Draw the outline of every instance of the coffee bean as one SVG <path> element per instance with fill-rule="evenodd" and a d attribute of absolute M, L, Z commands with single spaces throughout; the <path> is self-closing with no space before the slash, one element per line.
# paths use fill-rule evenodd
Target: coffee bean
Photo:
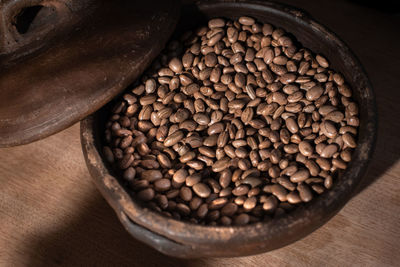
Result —
<path fill-rule="evenodd" d="M 287 129 L 292 133 L 297 133 L 299 129 L 296 121 L 291 117 L 287 118 L 285 122 L 286 124 Z"/>
<path fill-rule="evenodd" d="M 167 147 L 173 146 L 174 145 L 180 141 L 181 141 L 184 135 L 182 131 L 177 131 L 167 137 L 164 142 L 164 145 Z"/>
<path fill-rule="evenodd" d="M 253 196 L 254 197 L 250 197 L 243 203 L 243 207 L 247 210 L 251 210 L 254 209 L 257 203 L 257 198 Z"/>
<path fill-rule="evenodd" d="M 317 100 L 323 93 L 323 88 L 319 85 L 317 85 L 313 87 L 306 92 L 306 96 L 307 100 L 312 101 Z"/>
<path fill-rule="evenodd" d="M 207 134 L 211 136 L 212 135 L 216 134 L 221 133 L 224 129 L 225 128 L 223 123 L 219 122 L 217 123 L 216 123 L 210 126 L 207 131 Z"/>
<path fill-rule="evenodd" d="M 249 190 L 249 187 L 245 185 L 240 185 L 236 187 L 232 190 L 232 194 L 236 196 L 242 196 L 247 194 Z"/>
<path fill-rule="evenodd" d="M 271 189 L 271 193 L 281 201 L 283 202 L 286 201 L 287 197 L 287 191 L 281 185 L 275 184 L 276 185 L 272 185 Z"/>
<path fill-rule="evenodd" d="M 168 65 L 171 70 L 176 73 L 180 73 L 182 70 L 183 66 L 181 60 L 176 57 L 175 57 L 170 60 L 169 65 Z"/>
<path fill-rule="evenodd" d="M 294 183 L 299 183 L 304 181 L 309 178 L 310 173 L 309 172 L 309 171 L 305 169 L 300 169 L 302 170 L 299 170 L 290 177 L 290 181 Z"/>
<path fill-rule="evenodd" d="M 187 175 L 188 177 L 188 172 L 184 169 L 180 169 L 174 173 L 173 177 L 173 181 L 174 181 L 179 184 L 184 183 L 186 179 Z"/>
<path fill-rule="evenodd" d="M 240 24 L 250 26 L 254 24 L 255 22 L 255 20 L 253 18 L 244 16 L 239 18 L 239 22 Z"/>
<path fill-rule="evenodd" d="M 310 189 L 306 184 L 302 183 L 298 185 L 297 189 L 299 192 L 300 197 L 303 202 L 307 202 L 311 201 L 313 197 Z"/>
<path fill-rule="evenodd" d="M 355 148 L 356 146 L 357 145 L 355 140 L 351 134 L 347 133 L 345 133 L 344 135 L 343 133 L 342 139 L 343 137 L 343 141 L 348 147 L 352 148 Z"/>
<path fill-rule="evenodd" d="M 180 195 L 181 199 L 188 202 L 192 200 L 192 190 L 188 187 L 182 186 L 184 187 L 181 187 L 179 195 Z"/>
<path fill-rule="evenodd" d="M 230 166 L 230 159 L 228 158 L 223 158 L 215 162 L 212 166 L 212 170 L 215 172 L 220 172 L 226 169 Z"/>
<path fill-rule="evenodd" d="M 290 192 L 287 196 L 287 201 L 291 204 L 297 204 L 301 202 L 302 200 L 297 192 L 293 191 L 294 192 Z"/>
<path fill-rule="evenodd" d="M 320 170 L 318 166 L 312 159 L 306 161 L 305 165 L 308 169 L 311 175 L 313 176 L 317 176 Z"/>
<path fill-rule="evenodd" d="M 306 141 L 301 141 L 303 142 L 300 142 L 298 146 L 299 148 L 300 153 L 307 157 L 312 155 L 313 151 L 313 148 L 310 143 Z"/>
<path fill-rule="evenodd" d="M 323 56 L 319 55 L 317 55 L 316 58 L 317 61 L 320 66 L 324 68 L 328 68 L 329 67 L 329 63 L 328 62 Z"/>
<path fill-rule="evenodd" d="M 331 121 L 327 120 L 325 120 L 320 124 L 320 128 L 323 134 L 327 136 L 328 138 L 332 138 L 336 137 L 337 133 L 337 130 L 335 126 Z"/>
<path fill-rule="evenodd" d="M 162 178 L 163 177 L 162 173 L 158 170 L 146 170 L 141 173 L 141 178 L 150 181 L 148 182 L 153 182 Z"/>
<path fill-rule="evenodd" d="M 327 146 L 322 150 L 322 151 L 320 155 L 322 156 L 320 157 L 326 158 L 330 158 L 336 153 L 338 149 L 337 145 L 332 144 Z"/>
<path fill-rule="evenodd" d="M 263 209 L 267 211 L 273 211 L 277 208 L 278 202 L 277 198 L 274 196 L 269 196 L 269 197 L 265 199 L 262 203 L 263 203 Z"/>
<path fill-rule="evenodd" d="M 146 188 L 148 189 L 144 189 L 138 192 L 137 195 L 138 198 L 143 201 L 149 201 L 153 199 L 155 194 L 153 189 L 151 188 Z"/>
<path fill-rule="evenodd" d="M 211 19 L 208 23 L 209 28 L 221 28 L 225 26 L 225 22 L 224 20 L 219 18 L 214 18 L 216 19 Z"/>
<path fill-rule="evenodd" d="M 202 198 L 206 198 L 210 195 L 211 191 L 208 186 L 202 183 L 198 183 L 193 186 L 193 190 L 198 196 Z"/>
<path fill-rule="evenodd" d="M 154 186 L 155 190 L 161 192 L 168 191 L 170 189 L 171 185 L 171 181 L 168 179 L 162 178 L 164 179 L 160 179 L 156 181 L 155 180 Z"/>

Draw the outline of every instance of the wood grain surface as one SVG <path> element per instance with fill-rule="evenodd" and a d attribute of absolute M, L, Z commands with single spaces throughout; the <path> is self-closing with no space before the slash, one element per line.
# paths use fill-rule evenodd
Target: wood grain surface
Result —
<path fill-rule="evenodd" d="M 222 266 L 398 266 L 400 261 L 400 118 L 400 92 L 399 85 L 400 71 L 399 36 L 400 16 L 357 5 L 347 1 L 316 1 L 286 0 L 286 2 L 302 8 L 339 35 L 352 48 L 369 74 L 376 93 L 379 116 L 378 142 L 369 170 L 359 191 L 337 216 L 309 236 L 284 248 L 255 256 L 236 258 L 183 260 L 167 257 L 135 240 L 126 233 L 113 211 L 97 191 L 85 166 L 80 144 L 78 124 L 42 141 L 15 148 L 0 149 L 0 266 Z"/>

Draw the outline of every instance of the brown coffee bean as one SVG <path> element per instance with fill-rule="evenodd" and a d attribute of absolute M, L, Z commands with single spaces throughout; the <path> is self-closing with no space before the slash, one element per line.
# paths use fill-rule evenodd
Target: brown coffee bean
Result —
<path fill-rule="evenodd" d="M 351 148 L 355 148 L 357 144 L 356 143 L 355 139 L 354 138 L 351 134 L 347 133 L 345 133 L 344 135 L 343 133 L 342 139 L 343 137 L 343 141 L 346 145 L 347 146 Z"/>
<path fill-rule="evenodd" d="M 220 132 L 224 131 L 224 129 L 225 127 L 223 123 L 220 122 L 216 123 L 210 126 L 207 131 L 208 135 L 212 135 L 222 133 Z"/>
<path fill-rule="evenodd" d="M 202 146 L 203 142 L 203 141 L 202 137 L 195 135 L 191 135 L 193 136 L 190 136 L 184 139 L 186 144 L 190 145 L 193 148 L 197 148 L 201 146 Z"/>
<path fill-rule="evenodd" d="M 297 133 L 299 129 L 297 123 L 294 118 L 290 117 L 288 118 L 287 118 L 285 122 L 286 124 L 287 129 L 292 133 Z"/>
<path fill-rule="evenodd" d="M 132 167 L 130 167 L 126 169 L 123 173 L 123 178 L 127 181 L 131 181 L 135 178 L 136 172 L 136 170 Z"/>
<path fill-rule="evenodd" d="M 215 199 L 209 203 L 209 207 L 208 205 L 209 210 L 213 210 L 220 209 L 225 206 L 225 205 L 228 201 L 227 198 L 219 198 Z"/>
<path fill-rule="evenodd" d="M 317 61 L 320 66 L 324 68 L 328 68 L 329 67 L 329 63 L 328 62 L 323 56 L 319 55 L 317 55 L 316 58 Z"/>
<path fill-rule="evenodd" d="M 320 157 L 326 158 L 330 158 L 336 153 L 338 149 L 337 145 L 333 144 L 326 146 L 322 151 L 320 155 L 322 156 Z"/>
<path fill-rule="evenodd" d="M 255 22 L 255 20 L 253 18 L 244 16 L 239 18 L 239 22 L 240 24 L 250 26 L 254 24 Z"/>
<path fill-rule="evenodd" d="M 143 201 L 149 201 L 153 199 L 155 194 L 154 190 L 151 188 L 146 188 L 148 189 L 144 189 L 138 192 L 137 195 L 138 198 Z"/>
<path fill-rule="evenodd" d="M 189 207 L 186 205 L 182 203 L 178 203 L 176 206 L 177 211 L 183 215 L 187 216 L 188 215 L 189 215 L 191 211 Z"/>
<path fill-rule="evenodd" d="M 263 209 L 266 211 L 270 211 L 270 212 L 274 211 L 277 207 L 278 205 L 278 201 L 276 197 L 274 196 L 269 196 L 262 202 L 263 204 Z"/>
<path fill-rule="evenodd" d="M 243 203 L 243 207 L 247 210 L 251 210 L 254 209 L 257 203 L 257 198 L 253 196 L 254 197 L 250 197 Z"/>
<path fill-rule="evenodd" d="M 341 159 L 346 162 L 350 162 L 351 161 L 351 157 L 352 153 L 350 149 L 347 149 L 343 150 L 340 154 Z"/>
<path fill-rule="evenodd" d="M 232 194 L 236 196 L 242 196 L 247 194 L 249 190 L 249 187 L 245 185 L 240 185 L 236 187 L 232 190 Z"/>
<path fill-rule="evenodd" d="M 204 167 L 204 163 L 202 161 L 192 160 L 187 162 L 186 161 L 186 165 L 193 169 L 197 170 L 198 171 L 203 169 Z"/>
<path fill-rule="evenodd" d="M 342 160 L 337 158 L 333 158 L 335 159 L 332 159 L 332 163 L 333 167 L 335 167 L 339 169 L 345 169 L 347 168 L 347 164 Z"/>
<path fill-rule="evenodd" d="M 322 95 L 324 90 L 323 89 L 320 85 L 317 85 L 313 87 L 306 92 L 306 96 L 307 100 L 312 101 L 316 100 L 317 99 Z"/>
<path fill-rule="evenodd" d="M 193 118 L 195 122 L 196 122 L 200 125 L 208 125 L 210 123 L 210 119 L 206 114 L 202 113 L 197 113 L 195 114 L 194 114 Z"/>
<path fill-rule="evenodd" d="M 287 195 L 287 201 L 291 204 L 297 204 L 301 202 L 302 202 L 302 200 L 297 192 L 293 191 L 291 192 Z"/>
<path fill-rule="evenodd" d="M 181 141 L 184 136 L 183 132 L 181 131 L 177 131 L 167 137 L 166 138 L 164 142 L 164 144 L 167 148 L 168 147 L 172 146 L 176 144 L 180 141 Z"/>
<path fill-rule="evenodd" d="M 176 73 L 180 73 L 182 70 L 183 66 L 181 60 L 176 57 L 175 57 L 171 59 L 168 66 L 172 71 Z"/>
<path fill-rule="evenodd" d="M 298 146 L 299 148 L 300 153 L 307 157 L 312 155 L 314 149 L 313 148 L 310 143 L 306 141 L 301 141 L 303 142 L 300 142 Z"/>
<path fill-rule="evenodd" d="M 220 28 L 225 26 L 225 22 L 224 20 L 219 18 L 214 18 L 216 19 L 211 19 L 208 23 L 209 28 Z"/>
<path fill-rule="evenodd" d="M 309 178 L 310 174 L 308 170 L 304 169 L 300 169 L 290 177 L 290 181 L 294 183 L 299 183 L 304 181 Z"/>
<path fill-rule="evenodd" d="M 180 169 L 174 173 L 173 176 L 173 181 L 179 184 L 181 184 L 185 182 L 186 178 L 188 175 L 188 174 L 187 170 L 183 169 Z"/>
<path fill-rule="evenodd" d="M 296 187 L 294 183 L 290 182 L 290 180 L 288 178 L 284 177 L 280 177 L 275 180 L 282 186 L 288 190 L 292 191 L 296 189 Z"/>
<path fill-rule="evenodd" d="M 326 171 L 330 170 L 331 166 L 330 160 L 329 162 L 328 160 L 321 157 L 320 157 L 316 159 L 316 163 L 318 164 L 320 168 Z"/>
<path fill-rule="evenodd" d="M 333 182 L 332 175 L 331 177 L 330 175 L 326 177 L 324 181 L 324 184 L 325 188 L 329 189 L 332 188 L 333 184 Z"/>
<path fill-rule="evenodd" d="M 162 178 L 164 178 L 163 177 L 162 173 L 158 170 L 146 170 L 141 173 L 141 178 L 150 181 L 148 182 L 153 182 Z"/>
<path fill-rule="evenodd" d="M 327 136 L 328 138 L 332 138 L 336 137 L 337 133 L 337 130 L 335 126 L 331 121 L 327 120 L 325 120 L 320 124 L 320 128 L 323 134 Z"/>
<path fill-rule="evenodd" d="M 202 183 L 196 183 L 192 188 L 195 193 L 200 197 L 203 198 L 208 198 L 211 193 L 211 191 L 208 186 Z"/>
<path fill-rule="evenodd" d="M 287 104 L 287 99 L 286 95 L 280 92 L 273 92 L 272 97 L 272 101 L 278 103 L 279 105 L 283 105 Z"/>
<path fill-rule="evenodd" d="M 155 181 L 154 185 L 154 189 L 157 191 L 161 192 L 168 191 L 170 189 L 171 185 L 171 181 L 168 179 L 162 178 L 164 179 L 160 179 L 156 181 Z"/>
<path fill-rule="evenodd" d="M 312 177 L 313 176 L 317 176 L 320 170 L 317 164 L 312 160 L 307 160 L 305 164 L 305 165 L 308 169 Z"/>
<path fill-rule="evenodd" d="M 216 134 L 209 136 L 203 140 L 203 145 L 205 146 L 212 147 L 216 145 L 217 143 L 218 135 Z"/>
<path fill-rule="evenodd" d="M 313 197 L 310 189 L 306 184 L 302 183 L 298 185 L 297 189 L 300 197 L 303 202 L 307 202 L 311 201 Z"/>
<path fill-rule="evenodd" d="M 160 167 L 160 163 L 159 165 L 158 161 L 151 159 L 145 159 L 147 160 L 142 160 L 140 163 L 141 166 L 148 169 L 158 169 Z"/>
<path fill-rule="evenodd" d="M 228 158 L 223 158 L 215 162 L 212 166 L 212 170 L 215 172 L 220 172 L 224 170 L 230 166 L 230 159 Z"/>
<path fill-rule="evenodd" d="M 285 188 L 278 184 L 275 184 L 271 186 L 271 193 L 281 201 L 283 202 L 286 201 L 287 197 L 287 190 L 286 192 Z"/>
<path fill-rule="evenodd" d="M 180 196 L 182 200 L 187 201 L 188 201 L 188 202 L 192 200 L 192 190 L 188 187 L 184 186 L 180 188 L 180 191 L 179 196 Z"/>
<path fill-rule="evenodd" d="M 339 122 L 343 121 L 344 117 L 343 113 L 339 111 L 332 111 L 328 113 L 325 117 L 326 120 L 328 120 L 332 121 L 336 123 L 341 123 Z"/>

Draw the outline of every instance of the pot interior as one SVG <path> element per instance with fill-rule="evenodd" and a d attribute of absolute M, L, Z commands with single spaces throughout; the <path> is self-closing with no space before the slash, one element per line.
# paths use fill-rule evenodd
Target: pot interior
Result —
<path fill-rule="evenodd" d="M 199 246 L 198 252 L 203 255 L 226 256 L 247 255 L 278 248 L 305 236 L 320 226 L 332 217 L 347 201 L 351 196 L 360 180 L 369 160 L 375 139 L 376 123 L 374 99 L 372 89 L 366 76 L 358 61 L 344 43 L 328 30 L 309 18 L 309 16 L 298 10 L 284 6 L 266 2 L 253 1 L 241 2 L 207 2 L 183 6 L 181 19 L 172 38 L 176 38 L 185 31 L 205 24 L 210 17 L 222 17 L 234 19 L 244 15 L 254 17 L 260 22 L 272 24 L 276 27 L 280 27 L 293 34 L 302 45 L 316 53 L 320 53 L 328 59 L 332 69 L 342 73 L 353 91 L 353 96 L 359 104 L 360 122 L 358 141 L 358 146 L 353 154 L 353 159 L 346 170 L 336 178 L 333 188 L 316 197 L 309 203 L 303 205 L 282 218 L 274 219 L 267 223 L 259 223 L 242 227 L 235 226 L 227 227 L 220 226 L 216 227 L 195 225 L 168 219 L 142 207 L 144 218 L 134 218 L 130 216 L 132 220 L 156 233 L 174 240 L 180 243 L 189 244 L 194 247 Z M 97 152 L 101 154 L 104 137 L 105 121 L 113 104 L 113 100 L 94 115 L 93 134 Z M 103 163 L 107 168 L 110 174 L 115 177 L 124 190 L 129 191 L 120 177 L 103 158 Z M 153 220 L 146 221 L 146 216 L 153 216 L 160 222 L 154 225 Z M 227 245 L 226 240 L 232 241 Z M 207 231 L 214 233 L 207 235 Z"/>

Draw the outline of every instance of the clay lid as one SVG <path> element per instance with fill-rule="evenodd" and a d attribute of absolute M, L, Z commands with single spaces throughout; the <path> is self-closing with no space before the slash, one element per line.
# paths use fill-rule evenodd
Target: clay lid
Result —
<path fill-rule="evenodd" d="M 173 31 L 179 16 L 179 7 L 176 1 L 149 0 L 143 1 L 119 0 L 16 0 L 7 0 L 0 3 L 0 147 L 24 144 L 43 138 L 62 130 L 97 110 L 108 102 L 141 74 L 162 49 Z"/>

